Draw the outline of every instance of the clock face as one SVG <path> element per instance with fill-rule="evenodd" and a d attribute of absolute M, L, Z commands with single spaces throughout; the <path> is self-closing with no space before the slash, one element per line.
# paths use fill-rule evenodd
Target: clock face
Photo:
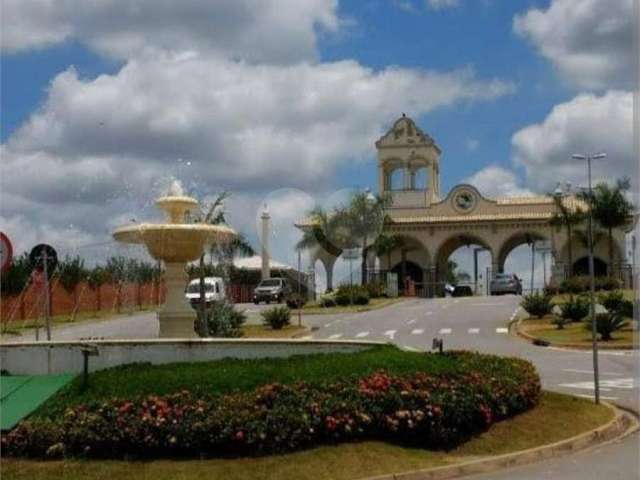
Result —
<path fill-rule="evenodd" d="M 468 212 L 472 210 L 475 206 L 476 202 L 476 197 L 472 192 L 468 191 L 461 191 L 454 196 L 453 203 L 454 207 L 458 210 L 462 212 Z"/>

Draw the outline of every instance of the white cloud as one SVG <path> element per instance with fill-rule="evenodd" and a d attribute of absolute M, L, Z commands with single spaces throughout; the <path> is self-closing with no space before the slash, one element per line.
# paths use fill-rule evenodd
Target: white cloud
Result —
<path fill-rule="evenodd" d="M 373 143 L 401 110 L 416 115 L 458 102 L 491 99 L 510 93 L 514 87 L 498 80 L 478 80 L 470 69 L 444 73 L 391 67 L 377 72 L 352 61 L 281 66 L 258 65 L 216 58 L 163 56 L 153 59 L 129 61 L 115 75 L 104 75 L 92 80 L 80 78 L 72 68 L 54 77 L 43 105 L 2 145 L 0 169 L 4 219 L 22 215 L 35 224 L 58 225 L 65 232 L 70 224 L 99 239 L 108 239 L 108 228 L 131 217 L 158 216 L 151 203 L 172 174 L 183 180 L 189 191 L 199 196 L 226 189 L 240 194 L 252 191 L 259 195 L 277 187 L 294 186 L 314 192 L 323 189 L 341 165 L 364 161 L 373 154 Z M 24 238 L 34 237 L 25 230 Z"/>
<path fill-rule="evenodd" d="M 593 167 L 594 181 L 605 180 L 628 176 L 635 181 L 636 168 L 633 150 L 633 100 L 631 92 L 611 91 L 602 95 L 582 94 L 567 102 L 556 105 L 545 119 L 540 123 L 531 125 L 515 133 L 512 138 L 515 164 L 525 168 L 527 186 L 538 191 L 552 191 L 558 181 L 570 181 L 575 185 L 586 185 L 586 165 L 582 162 L 570 159 L 572 154 L 606 152 L 608 155 L 607 159 L 594 162 Z"/>
<path fill-rule="evenodd" d="M 638 54 L 633 48 L 633 33 L 634 25 L 633 0 L 552 0 L 547 10 L 534 8 L 514 18 L 514 30 L 534 44 L 543 56 L 549 59 L 564 77 L 579 87 L 591 89 L 632 88 L 636 86 Z"/>
<path fill-rule="evenodd" d="M 529 196 L 533 193 L 528 189 L 522 186 L 520 181 L 514 172 L 499 166 L 491 165 L 482 169 L 466 179 L 461 183 L 467 183 L 476 187 L 485 196 L 489 198 L 494 198 L 512 196 Z"/>
<path fill-rule="evenodd" d="M 341 25 L 337 13 L 337 0 L 219 0 L 215 1 L 185 0 L 104 0 L 97 2 L 82 0 L 3 0 L 2 49 L 10 53 L 51 46 L 67 40 L 78 40 L 98 52 L 122 59 L 165 53 L 195 52 L 249 60 L 285 63 L 316 58 L 317 29 L 336 32 Z"/>
<path fill-rule="evenodd" d="M 427 0 L 427 4 L 429 8 L 437 10 L 458 7 L 460 4 L 460 0 Z"/>

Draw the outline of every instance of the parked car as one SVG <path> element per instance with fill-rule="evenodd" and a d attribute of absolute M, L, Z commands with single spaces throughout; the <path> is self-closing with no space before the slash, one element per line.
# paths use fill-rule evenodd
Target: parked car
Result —
<path fill-rule="evenodd" d="M 223 301 L 226 297 L 223 278 L 218 277 L 204 277 L 205 291 L 205 304 L 208 306 L 214 302 Z M 197 308 L 200 302 L 200 279 L 198 278 L 191 280 L 186 289 L 185 295 L 187 299 L 194 308 Z"/>
<path fill-rule="evenodd" d="M 453 297 L 462 297 L 473 296 L 473 289 L 468 285 L 456 285 L 451 295 Z"/>
<path fill-rule="evenodd" d="M 514 274 L 498 273 L 490 280 L 490 295 L 510 294 L 521 295 L 522 293 L 522 284 L 520 279 Z"/>
<path fill-rule="evenodd" d="M 253 300 L 256 305 L 262 301 L 269 303 L 272 301 L 279 303 L 281 302 L 293 292 L 288 281 L 282 278 L 270 278 L 261 281 L 259 285 L 254 290 Z"/>

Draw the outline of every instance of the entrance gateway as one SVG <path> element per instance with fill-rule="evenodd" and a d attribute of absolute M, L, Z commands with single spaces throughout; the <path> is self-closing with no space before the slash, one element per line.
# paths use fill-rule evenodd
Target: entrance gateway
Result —
<path fill-rule="evenodd" d="M 466 184 L 457 185 L 444 195 L 440 192 L 440 162 L 441 150 L 432 138 L 417 127 L 414 121 L 403 114 L 375 144 L 378 158 L 378 192 L 391 203 L 387 210 L 388 220 L 384 227 L 383 233 L 402 237 L 401 246 L 391 253 L 378 259 L 382 271 L 398 273 L 399 278 L 411 277 L 419 293 L 430 297 L 440 293 L 445 281 L 449 256 L 460 247 L 475 244 L 484 247 L 491 257 L 491 272 L 503 272 L 508 254 L 520 245 L 543 241 L 550 245 L 554 266 L 551 281 L 559 282 L 569 269 L 569 240 L 565 227 L 551 225 L 551 220 L 558 211 L 556 200 L 548 195 L 520 197 L 487 198 L 474 186 Z M 311 266 L 319 259 L 327 272 L 328 288 L 334 287 L 329 283 L 337 256 L 320 248 L 311 251 Z M 571 252 L 573 268 L 577 273 L 588 254 L 587 248 L 578 236 L 571 239 Z M 620 265 L 623 260 L 625 229 L 615 229 L 614 234 L 614 265 Z M 603 275 L 617 272 L 606 272 L 608 260 L 607 243 L 603 241 L 594 246 L 594 255 Z M 561 200 L 568 210 L 587 209 L 587 205 L 574 195 L 565 195 Z M 372 271 L 375 263 L 375 254 L 369 252 L 368 263 Z M 311 225 L 303 222 L 297 227 L 304 229 Z"/>

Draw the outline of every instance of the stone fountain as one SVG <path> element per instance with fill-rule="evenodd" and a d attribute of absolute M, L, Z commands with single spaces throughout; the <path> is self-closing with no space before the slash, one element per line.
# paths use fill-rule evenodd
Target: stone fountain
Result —
<path fill-rule="evenodd" d="M 198 259 L 207 244 L 218 244 L 228 242 L 236 236 L 236 232 L 231 228 L 221 225 L 211 225 L 195 223 L 188 223 L 192 212 L 198 208 L 197 200 L 185 195 L 179 183 L 174 180 L 167 195 L 156 199 L 156 205 L 166 213 L 167 223 L 160 224 L 152 223 L 144 223 L 119 227 L 112 234 L 116 241 L 124 243 L 144 244 L 152 257 L 165 263 L 165 280 L 167 291 L 166 300 L 159 313 L 160 337 L 167 338 L 188 338 L 196 336 L 194 329 L 195 312 L 185 298 L 184 291 L 188 278 L 185 268 L 187 263 Z"/>

